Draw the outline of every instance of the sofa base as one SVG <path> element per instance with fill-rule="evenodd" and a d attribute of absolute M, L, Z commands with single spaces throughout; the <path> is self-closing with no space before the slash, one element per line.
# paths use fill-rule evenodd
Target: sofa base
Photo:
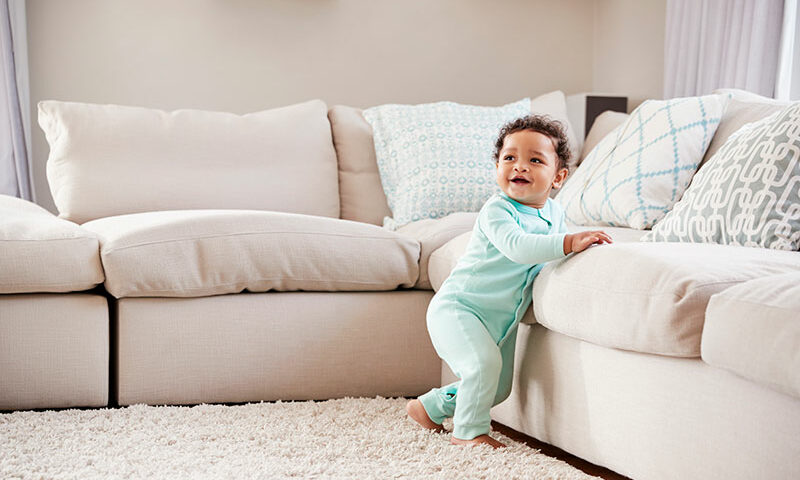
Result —
<path fill-rule="evenodd" d="M 117 400 L 120 405 L 143 403 L 154 405 L 325 399 L 349 396 L 411 396 L 420 394 L 437 385 L 441 375 L 441 363 L 430 342 L 425 321 L 425 314 L 433 291 L 393 291 L 389 292 L 293 292 L 245 293 L 196 298 L 125 298 L 118 301 L 116 319 L 116 380 Z"/>
<path fill-rule="evenodd" d="M 0 410 L 17 410 L 41 408 L 101 407 L 108 405 L 109 389 L 109 324 L 108 303 L 104 296 L 79 293 L 60 294 L 24 294 L 0 295 Z"/>
<path fill-rule="evenodd" d="M 513 389 L 509 399 L 491 410 L 494 420 L 589 461 L 638 480 L 676 479 L 687 478 L 710 479 L 800 478 L 800 400 L 764 387 L 706 364 L 699 359 L 674 358 L 605 348 L 556 333 L 541 326 L 522 324 L 518 336 Z M 452 373 L 445 365 L 442 382 L 453 382 Z"/>

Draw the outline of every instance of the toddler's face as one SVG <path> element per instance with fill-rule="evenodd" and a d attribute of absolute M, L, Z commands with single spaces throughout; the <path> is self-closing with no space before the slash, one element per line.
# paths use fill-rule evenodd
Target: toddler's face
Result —
<path fill-rule="evenodd" d="M 513 199 L 523 204 L 536 208 L 542 208 L 546 201 L 552 188 L 559 188 L 567 174 L 566 168 L 558 169 L 558 158 L 552 140 L 546 135 L 530 130 L 522 130 L 506 136 L 496 164 L 497 176 L 497 182 L 503 192 Z"/>

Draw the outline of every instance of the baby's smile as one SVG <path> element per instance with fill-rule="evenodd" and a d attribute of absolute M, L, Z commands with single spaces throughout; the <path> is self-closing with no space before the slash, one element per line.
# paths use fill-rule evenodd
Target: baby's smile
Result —
<path fill-rule="evenodd" d="M 514 176 L 510 181 L 516 184 L 521 185 L 532 183 L 529 180 L 523 177 L 519 176 Z"/>

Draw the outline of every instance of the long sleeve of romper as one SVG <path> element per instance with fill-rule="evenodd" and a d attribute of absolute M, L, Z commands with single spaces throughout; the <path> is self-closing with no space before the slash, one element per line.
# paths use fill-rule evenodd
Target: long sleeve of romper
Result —
<path fill-rule="evenodd" d="M 483 214 L 479 216 L 480 227 L 490 242 L 505 256 L 512 261 L 521 264 L 538 264 L 565 257 L 563 246 L 566 229 L 562 220 L 556 226 L 550 227 L 549 232 L 535 233 L 527 233 L 517 222 L 511 210 L 514 207 L 506 206 L 497 201 L 487 206 Z"/>

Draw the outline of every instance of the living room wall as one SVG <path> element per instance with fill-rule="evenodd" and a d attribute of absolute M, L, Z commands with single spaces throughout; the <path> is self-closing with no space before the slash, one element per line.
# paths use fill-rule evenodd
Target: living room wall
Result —
<path fill-rule="evenodd" d="M 28 41 L 31 95 L 34 187 L 38 204 L 55 211 L 44 173 L 48 147 L 36 122 L 36 102 L 46 99 L 145 106 L 164 109 L 195 108 L 245 113 L 320 97 L 330 105 L 343 104 L 364 107 L 385 103 L 420 103 L 443 100 L 474 104 L 497 105 L 557 89 L 568 94 L 589 91 L 629 94 L 634 99 L 661 96 L 661 78 L 656 73 L 663 63 L 664 0 L 559 0 L 503 0 L 495 3 L 476 0 L 410 0 L 402 2 L 363 0 L 168 0 L 71 0 L 67 2 L 27 0 Z M 650 77 L 632 76 L 641 69 L 653 73 Z"/>
<path fill-rule="evenodd" d="M 603 0 L 595 2 L 594 19 L 592 86 L 594 92 L 624 95 L 629 98 L 629 110 L 646 99 L 661 98 L 663 94 L 666 0 L 631 1 L 627 0 Z"/>

